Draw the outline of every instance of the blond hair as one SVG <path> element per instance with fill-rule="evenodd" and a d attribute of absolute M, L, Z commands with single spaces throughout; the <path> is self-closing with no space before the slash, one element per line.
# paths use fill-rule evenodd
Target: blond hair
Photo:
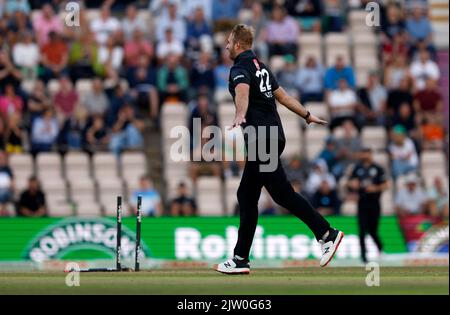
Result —
<path fill-rule="evenodd" d="M 252 48 L 254 36 L 254 31 L 252 27 L 244 24 L 238 24 L 233 27 L 233 28 L 231 32 L 233 35 L 233 44 L 239 43 L 243 49 L 247 50 Z"/>

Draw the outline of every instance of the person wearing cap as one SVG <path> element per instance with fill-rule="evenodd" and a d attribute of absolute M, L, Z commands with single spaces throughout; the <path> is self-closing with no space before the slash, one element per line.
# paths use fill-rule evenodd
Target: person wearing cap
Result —
<path fill-rule="evenodd" d="M 388 182 L 385 173 L 382 167 L 373 161 L 373 155 L 370 148 L 362 148 L 360 156 L 360 160 L 355 166 L 348 182 L 348 187 L 350 191 L 357 193 L 358 197 L 358 214 L 359 236 L 361 252 L 361 257 L 364 263 L 367 263 L 366 247 L 365 240 L 366 234 L 370 235 L 381 253 L 383 246 L 378 233 L 378 226 L 381 213 L 381 207 L 380 200 L 382 192 L 388 188 Z"/>
<path fill-rule="evenodd" d="M 392 141 L 388 148 L 392 163 L 392 173 L 395 180 L 400 176 L 416 170 L 419 162 L 417 153 L 416 148 L 412 139 L 408 137 L 405 127 L 401 125 L 395 125 L 392 131 Z"/>
<path fill-rule="evenodd" d="M 396 212 L 399 217 L 419 215 L 425 213 L 427 203 L 428 199 L 425 192 L 419 184 L 419 180 L 416 174 L 412 173 L 407 175 L 405 179 L 404 186 L 397 193 L 395 197 L 395 208 Z"/>

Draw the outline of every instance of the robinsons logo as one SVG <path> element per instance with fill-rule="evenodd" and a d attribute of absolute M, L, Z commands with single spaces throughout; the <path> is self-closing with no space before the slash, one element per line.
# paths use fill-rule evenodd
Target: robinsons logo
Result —
<path fill-rule="evenodd" d="M 35 237 L 26 250 L 23 255 L 25 259 L 30 259 L 36 262 L 40 262 L 52 259 L 62 259 L 67 255 L 73 255 L 78 251 L 98 251 L 113 257 L 116 252 L 116 223 L 107 219 L 99 218 L 87 218 L 85 219 L 69 219 L 58 222 L 58 224 L 51 226 Z M 121 250 L 122 258 L 130 258 L 134 255 L 135 237 L 134 232 L 122 226 Z M 148 253 L 147 246 L 142 243 L 142 255 L 144 256 Z M 90 254 L 88 258 L 92 258 L 92 254 Z"/>

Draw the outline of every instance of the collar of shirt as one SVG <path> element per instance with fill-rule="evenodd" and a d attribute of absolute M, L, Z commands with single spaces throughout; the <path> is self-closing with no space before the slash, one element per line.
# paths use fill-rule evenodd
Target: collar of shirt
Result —
<path fill-rule="evenodd" d="M 252 50 L 247 50 L 241 53 L 235 58 L 234 63 L 235 64 L 236 64 L 241 60 L 246 58 L 255 57 L 256 59 L 256 56 Z"/>

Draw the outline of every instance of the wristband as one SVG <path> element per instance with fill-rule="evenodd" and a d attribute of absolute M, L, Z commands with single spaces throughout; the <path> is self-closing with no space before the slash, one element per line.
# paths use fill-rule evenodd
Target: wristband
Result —
<path fill-rule="evenodd" d="M 305 117 L 304 118 L 305 120 L 309 120 L 308 119 L 311 115 L 312 114 L 308 111 Z"/>

